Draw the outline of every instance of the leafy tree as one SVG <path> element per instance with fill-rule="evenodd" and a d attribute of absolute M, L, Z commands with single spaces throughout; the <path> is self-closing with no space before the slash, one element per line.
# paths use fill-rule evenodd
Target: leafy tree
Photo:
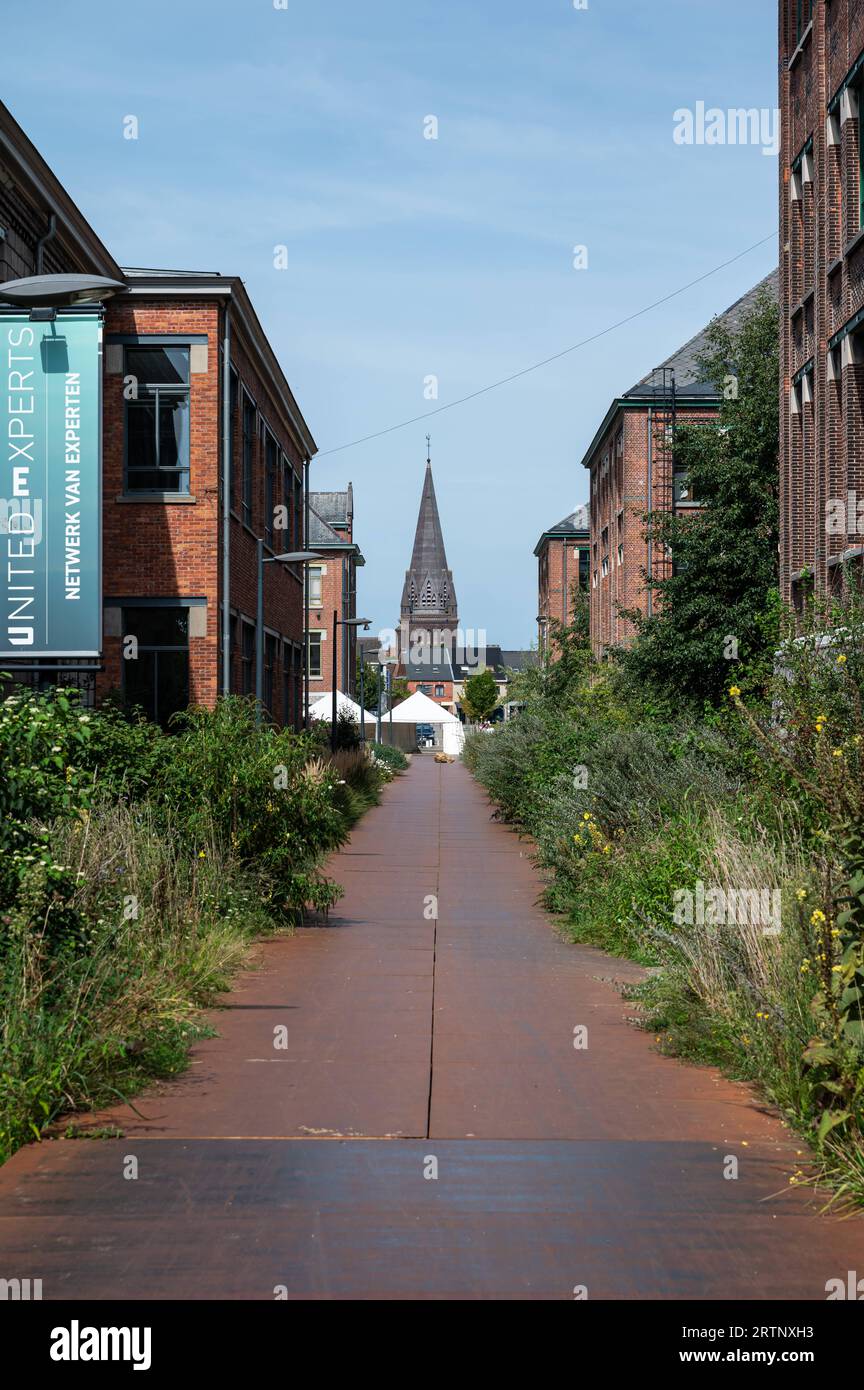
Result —
<path fill-rule="evenodd" d="M 363 664 L 363 695 L 367 710 L 373 713 L 377 710 L 379 689 L 383 688 L 383 682 L 378 667 Z M 408 698 L 411 693 L 406 679 L 399 677 L 391 679 L 391 690 L 394 707 L 404 700 Z M 360 697 L 360 682 L 358 674 L 356 689 L 356 694 L 358 702 Z"/>
<path fill-rule="evenodd" d="M 491 715 L 500 703 L 497 683 L 491 670 L 487 669 L 470 677 L 466 683 L 461 701 L 461 707 L 468 718 L 473 721 L 483 721 Z"/>
<path fill-rule="evenodd" d="M 674 572 L 667 578 L 645 580 L 655 597 L 654 612 L 650 617 L 637 610 L 624 613 L 636 627 L 636 642 L 617 654 L 627 674 L 640 686 L 648 686 L 673 699 L 718 703 L 729 684 L 758 686 L 770 672 L 770 657 L 777 641 L 779 368 L 778 355 L 778 308 L 764 290 L 736 333 L 720 322 L 709 330 L 710 348 L 702 362 L 703 376 L 716 384 L 723 396 L 718 419 L 679 427 L 675 436 L 675 468 L 687 471 L 693 493 L 703 506 L 697 514 L 651 511 L 644 518 L 655 551 L 667 551 L 674 559 Z"/>

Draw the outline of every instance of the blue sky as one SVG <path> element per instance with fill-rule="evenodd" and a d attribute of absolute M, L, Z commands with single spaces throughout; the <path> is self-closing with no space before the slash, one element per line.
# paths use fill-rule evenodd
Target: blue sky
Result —
<path fill-rule="evenodd" d="M 578 12 L 570 0 L 288 0 L 283 10 L 268 0 L 153 0 L 144 8 L 94 0 L 75 5 L 42 0 L 37 28 L 27 7 L 5 8 L 3 98 L 121 263 L 217 270 L 242 276 L 321 449 L 311 475 L 322 490 L 354 481 L 357 537 L 366 555 L 359 606 L 379 627 L 394 624 L 416 519 L 429 429 L 440 511 L 463 624 L 510 648 L 535 640 L 537 538 L 588 495 L 581 455 L 612 400 L 775 266 L 775 240 L 644 317 L 510 386 L 354 449 L 327 451 L 452 401 L 581 340 L 723 263 L 777 229 L 777 160 L 757 147 L 675 145 L 672 112 L 681 107 L 776 107 L 776 4 L 771 0 L 726 0 L 722 6 L 683 0 L 591 0 Z M 123 139 L 123 118 L 138 116 L 139 140 Z M 575 245 L 588 246 L 588 270 L 573 269 Z M 438 140 L 423 139 L 424 118 L 438 117 Z M 439 400 L 424 399 L 425 378 L 438 376 Z M 287 246 L 287 270 L 273 268 L 276 245 Z"/>

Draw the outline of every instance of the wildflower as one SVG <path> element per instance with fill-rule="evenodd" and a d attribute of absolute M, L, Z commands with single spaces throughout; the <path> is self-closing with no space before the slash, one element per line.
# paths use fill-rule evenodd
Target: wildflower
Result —
<path fill-rule="evenodd" d="M 846 664 L 847 660 L 847 656 L 844 654 L 839 654 L 836 660 L 838 665 Z"/>
<path fill-rule="evenodd" d="M 840 972 L 844 969 L 842 965 L 837 964 L 832 967 L 832 972 Z"/>
<path fill-rule="evenodd" d="M 198 857 L 200 859 L 205 859 L 206 857 L 206 852 L 202 850 L 202 851 L 199 852 Z"/>
<path fill-rule="evenodd" d="M 836 758 L 843 757 L 843 752 L 841 748 L 834 748 L 832 751 L 832 755 Z"/>
<path fill-rule="evenodd" d="M 807 890 L 802 888 L 801 888 L 796 891 L 796 897 L 799 902 L 803 902 L 807 896 Z"/>
<path fill-rule="evenodd" d="M 835 927 L 831 931 L 830 935 L 834 938 L 838 938 L 841 934 L 839 929 Z"/>
<path fill-rule="evenodd" d="M 811 914 L 810 922 L 814 925 L 820 925 L 826 921 L 826 916 L 821 910 L 817 909 Z"/>
<path fill-rule="evenodd" d="M 741 693 L 740 688 L 736 685 L 734 685 L 729 688 L 729 694 L 732 699 L 740 697 Z"/>
<path fill-rule="evenodd" d="M 583 821 L 590 821 L 591 817 L 590 813 L 589 812 L 585 812 L 584 814 L 583 812 Z"/>
<path fill-rule="evenodd" d="M 800 967 L 800 973 L 809 973 L 810 963 L 809 959 L 805 958 Z"/>

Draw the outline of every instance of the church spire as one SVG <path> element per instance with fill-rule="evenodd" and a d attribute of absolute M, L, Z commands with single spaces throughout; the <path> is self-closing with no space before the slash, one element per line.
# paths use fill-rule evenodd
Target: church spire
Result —
<path fill-rule="evenodd" d="M 410 567 L 406 573 L 401 606 L 401 617 L 411 619 L 418 625 L 428 622 L 436 626 L 457 624 L 457 604 L 452 574 L 448 568 L 431 467 L 431 441 L 427 434 L 427 455 L 425 475 Z"/>

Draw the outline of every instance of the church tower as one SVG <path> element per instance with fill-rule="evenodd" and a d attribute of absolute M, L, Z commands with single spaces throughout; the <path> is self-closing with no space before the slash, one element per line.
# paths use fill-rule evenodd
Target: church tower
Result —
<path fill-rule="evenodd" d="M 402 642 L 411 642 L 415 633 L 423 632 L 425 639 L 431 646 L 435 641 L 434 634 L 439 631 L 448 635 L 441 641 L 448 641 L 452 652 L 458 622 L 457 602 L 452 574 L 448 567 L 433 480 L 430 458 L 427 451 L 426 469 L 410 567 L 406 572 L 400 610 Z"/>

